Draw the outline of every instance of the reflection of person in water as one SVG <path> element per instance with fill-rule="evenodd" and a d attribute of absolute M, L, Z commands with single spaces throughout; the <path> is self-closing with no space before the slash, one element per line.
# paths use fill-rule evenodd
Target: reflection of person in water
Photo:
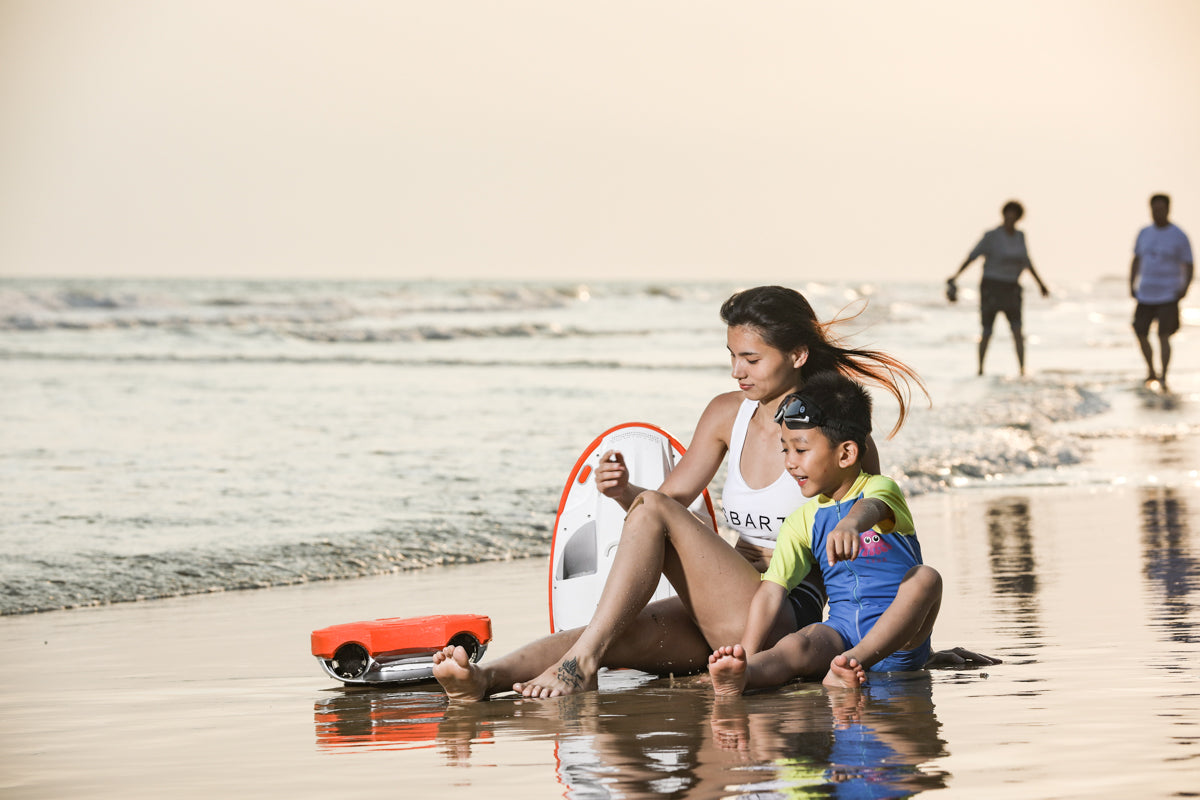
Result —
<path fill-rule="evenodd" d="M 999 497 L 988 502 L 985 513 L 993 594 L 1021 631 L 1028 647 L 1042 647 L 1039 596 L 1039 571 L 1035 555 L 1033 529 L 1028 498 L 1018 497 Z"/>
<path fill-rule="evenodd" d="M 1148 487 L 1141 490 L 1141 512 L 1143 573 L 1150 587 L 1160 593 L 1159 602 L 1150 604 L 1156 621 L 1166 629 L 1166 638 L 1173 641 L 1187 642 L 1196 641 L 1195 625 L 1192 621 L 1194 613 L 1188 602 L 1195 586 L 1196 576 L 1200 574 L 1200 561 L 1190 547 L 1191 533 L 1188 529 L 1188 510 L 1185 498 L 1170 487 Z"/>
<path fill-rule="evenodd" d="M 780 771 L 772 779 L 785 796 L 809 796 L 801 793 L 821 788 L 821 796 L 864 798 L 904 796 L 945 787 L 945 773 L 921 768 L 930 761 L 948 755 L 932 700 L 932 680 L 927 673 L 878 681 L 862 691 L 799 692 L 788 696 L 788 712 L 780 713 L 779 703 L 756 704 L 756 696 L 717 698 L 711 720 L 714 742 L 745 760 L 773 762 Z"/>
<path fill-rule="evenodd" d="M 1023 207 L 1018 201 L 1009 201 L 1002 208 L 1003 225 L 986 232 L 948 282 L 948 297 L 954 297 L 955 280 L 977 258 L 984 257 L 983 274 L 980 285 L 980 297 L 982 330 L 978 351 L 978 374 L 983 375 L 984 362 L 997 314 L 1002 311 L 1007 319 L 1012 333 L 1021 376 L 1024 375 L 1025 354 L 1022 327 L 1022 291 L 1018 280 L 1026 268 L 1034 278 L 1043 296 L 1048 296 L 1048 289 L 1034 268 L 1028 254 L 1024 233 L 1016 229 L 1016 225 L 1023 215 Z"/>
<path fill-rule="evenodd" d="M 429 749 L 438 752 L 450 768 L 493 763 L 492 748 L 478 748 L 480 742 L 507 744 L 536 741 L 553 755 L 558 782 L 574 797 L 724 796 L 730 787 L 761 779 L 784 793 L 816 789 L 823 797 L 893 796 L 943 787 L 942 772 L 929 773 L 927 763 L 946 754 L 932 702 L 932 682 L 928 672 L 879 680 L 863 692 L 833 691 L 808 686 L 792 691 L 723 698 L 716 704 L 697 679 L 633 681 L 624 690 L 582 693 L 544 704 L 513 700 L 474 704 L 446 703 L 441 692 L 340 692 L 313 707 L 318 745 L 328 748 Z"/>

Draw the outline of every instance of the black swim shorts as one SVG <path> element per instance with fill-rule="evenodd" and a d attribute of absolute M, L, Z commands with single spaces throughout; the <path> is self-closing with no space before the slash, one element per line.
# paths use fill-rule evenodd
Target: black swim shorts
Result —
<path fill-rule="evenodd" d="M 822 587 L 806 582 L 802 582 L 788 594 L 787 598 L 791 605 L 796 619 L 797 631 L 811 624 L 822 622 L 824 618 L 824 609 L 827 599 Z"/>
<path fill-rule="evenodd" d="M 1135 310 L 1133 321 L 1133 327 L 1136 334 L 1140 337 L 1147 337 L 1152 322 L 1157 320 L 1159 337 L 1170 336 L 1179 330 L 1180 324 L 1179 305 L 1178 301 L 1165 303 L 1151 304 L 1138 303 Z"/>
<path fill-rule="evenodd" d="M 997 313 L 1004 312 L 1012 328 L 1020 329 L 1022 322 L 1022 289 L 1018 283 L 983 278 L 980 285 L 981 319 L 983 330 L 990 333 Z"/>

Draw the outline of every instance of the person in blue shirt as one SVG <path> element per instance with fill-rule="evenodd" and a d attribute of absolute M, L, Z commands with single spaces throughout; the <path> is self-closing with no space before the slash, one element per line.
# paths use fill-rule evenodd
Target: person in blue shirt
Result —
<path fill-rule="evenodd" d="M 865 683 L 867 671 L 906 671 L 923 669 L 931 652 L 931 633 L 941 603 L 941 574 L 924 563 L 906 498 L 892 479 L 863 471 L 859 462 L 871 425 L 871 399 L 861 385 L 838 373 L 815 375 L 799 393 L 787 396 L 777 410 L 786 468 L 810 501 L 789 516 L 780 530 L 777 546 L 752 602 L 741 643 L 718 648 L 709 659 L 709 671 L 717 694 L 739 694 L 748 689 L 779 685 L 798 677 L 815 678 L 823 674 L 825 685 L 857 689 Z M 819 564 L 829 597 L 829 617 L 782 638 L 770 649 L 761 649 L 788 593 L 807 573 L 814 560 Z"/>
<path fill-rule="evenodd" d="M 1148 386 L 1156 383 L 1166 392 L 1166 375 L 1171 356 L 1170 338 L 1180 327 L 1179 302 L 1186 294 L 1194 275 L 1194 261 L 1188 237 L 1180 228 L 1169 221 L 1170 198 L 1163 194 L 1156 194 L 1149 200 L 1153 224 L 1142 229 L 1137 236 L 1130 275 L 1130 292 L 1137 302 L 1133 320 L 1133 327 L 1148 370 L 1145 381 Z M 1149 332 L 1152 323 L 1156 323 L 1160 349 L 1161 370 L 1155 371 Z"/>

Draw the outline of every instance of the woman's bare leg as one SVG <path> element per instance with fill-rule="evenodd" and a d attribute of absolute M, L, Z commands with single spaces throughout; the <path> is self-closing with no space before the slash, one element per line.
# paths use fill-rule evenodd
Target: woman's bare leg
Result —
<path fill-rule="evenodd" d="M 533 680 L 512 687 L 527 697 L 550 697 L 595 688 L 598 668 L 613 661 L 607 657 L 653 594 L 660 575 L 666 574 L 685 605 L 691 610 L 696 625 L 706 642 L 729 642 L 740 638 L 751 599 L 761 579 L 757 570 L 678 502 L 657 492 L 645 492 L 629 510 L 614 563 L 593 618 L 565 654 Z M 707 662 L 705 652 L 696 667 Z"/>
<path fill-rule="evenodd" d="M 451 700 L 471 702 L 481 700 L 496 692 L 510 690 L 514 682 L 528 675 L 536 675 L 548 664 L 553 663 L 563 655 L 575 641 L 583 628 L 559 632 L 535 641 L 493 662 L 472 663 L 463 647 L 447 647 L 433 656 L 433 675 Z"/>
<path fill-rule="evenodd" d="M 654 673 L 674 672 L 682 674 L 700 670 L 710 649 L 680 598 L 672 597 L 648 605 L 626 629 L 606 654 L 602 666 L 638 669 Z M 493 661 L 476 664 L 469 661 L 466 651 L 461 648 L 446 648 L 434 655 L 434 676 L 452 700 L 471 702 L 481 700 L 492 694 L 511 690 L 516 683 L 530 680 L 561 660 L 585 628 L 576 628 L 543 637 Z"/>

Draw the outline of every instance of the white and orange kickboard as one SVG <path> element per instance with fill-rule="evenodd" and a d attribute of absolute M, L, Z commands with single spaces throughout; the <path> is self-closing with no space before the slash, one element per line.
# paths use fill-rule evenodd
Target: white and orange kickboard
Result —
<path fill-rule="evenodd" d="M 645 423 L 632 422 L 612 427 L 592 441 L 575 463 L 561 496 L 553 536 L 550 565 L 549 596 L 551 631 L 557 631 L 586 625 L 593 615 L 616 553 L 626 512 L 616 501 L 600 493 L 595 486 L 594 475 L 602 454 L 610 450 L 620 451 L 630 474 L 630 483 L 646 488 L 658 488 L 684 452 L 682 444 L 661 428 Z M 717 530 L 712 502 L 706 491 L 691 504 L 690 510 Z M 661 580 L 652 599 L 659 600 L 675 594 L 665 577 Z"/>

